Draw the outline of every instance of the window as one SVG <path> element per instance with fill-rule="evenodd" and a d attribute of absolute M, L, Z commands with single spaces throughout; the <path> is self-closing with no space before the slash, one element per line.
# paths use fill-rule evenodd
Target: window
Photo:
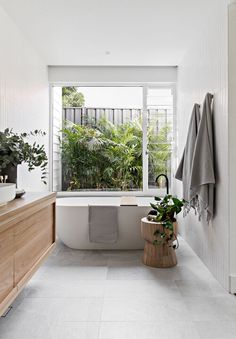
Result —
<path fill-rule="evenodd" d="M 172 152 L 173 130 L 173 98 L 171 89 L 152 88 L 148 88 L 147 95 L 147 143 L 148 165 L 148 188 L 151 189 L 156 188 L 156 183 L 155 181 L 158 174 L 163 173 L 167 175 L 170 179 L 171 169 L 171 156 Z"/>
<path fill-rule="evenodd" d="M 173 130 L 173 97 L 171 88 L 135 86 L 119 86 L 99 87 L 87 86 L 85 87 L 53 87 L 53 189 L 57 191 L 94 192 L 121 192 L 138 191 L 147 193 L 156 188 L 155 180 L 158 174 L 164 173 L 170 176 Z"/>

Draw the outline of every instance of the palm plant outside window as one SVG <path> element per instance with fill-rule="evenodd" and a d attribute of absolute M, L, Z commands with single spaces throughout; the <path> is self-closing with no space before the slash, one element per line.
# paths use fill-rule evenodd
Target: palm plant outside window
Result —
<path fill-rule="evenodd" d="M 63 88 L 63 127 L 61 133 L 60 142 L 62 166 L 62 191 L 69 191 L 142 191 L 156 187 L 155 178 L 161 173 L 170 174 L 173 133 L 173 96 L 170 88 L 152 88 L 146 89 L 145 99 L 143 87 L 131 88 L 132 87 L 122 88 L 128 97 L 130 91 L 137 96 L 137 103 L 134 102 L 132 108 L 122 101 L 122 93 L 120 106 L 117 97 L 112 108 L 111 103 L 104 103 L 103 107 L 86 104 L 86 88 Z M 121 93 L 120 87 L 113 87 L 113 93 Z M 99 92 L 100 88 L 94 88 L 94 92 Z M 101 92 L 106 93 L 104 86 Z M 107 88 L 108 94 L 112 90 Z"/>

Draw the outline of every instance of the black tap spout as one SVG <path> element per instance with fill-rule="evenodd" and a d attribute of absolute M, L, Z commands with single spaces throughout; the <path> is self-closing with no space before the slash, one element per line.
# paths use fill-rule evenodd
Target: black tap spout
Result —
<path fill-rule="evenodd" d="M 161 174 L 157 176 L 155 182 L 158 183 L 158 179 L 163 176 L 164 178 L 165 176 L 166 182 L 166 186 L 167 196 L 169 193 L 169 181 L 167 175 L 163 174 Z"/>

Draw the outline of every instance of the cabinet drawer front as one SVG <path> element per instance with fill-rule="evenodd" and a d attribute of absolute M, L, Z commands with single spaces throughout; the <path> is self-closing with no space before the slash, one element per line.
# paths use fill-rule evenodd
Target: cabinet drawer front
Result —
<path fill-rule="evenodd" d="M 15 231 L 15 284 L 17 284 L 21 279 L 30 269 L 38 259 L 42 256 L 46 249 L 48 249 L 54 241 L 54 224 L 53 217 L 54 213 L 53 206 L 51 205 L 44 208 L 38 212 L 34 214 L 18 225 Z M 19 233 L 19 229 L 22 231 Z"/>
<path fill-rule="evenodd" d="M 14 247 L 13 240 L 14 242 L 13 229 L 0 233 L 0 304 L 3 300 L 13 288 L 13 270 L 14 266 L 13 261 L 13 255 Z"/>

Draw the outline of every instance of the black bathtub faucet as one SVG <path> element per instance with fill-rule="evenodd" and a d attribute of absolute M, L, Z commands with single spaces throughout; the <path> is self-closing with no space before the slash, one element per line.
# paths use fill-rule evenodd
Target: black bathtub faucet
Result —
<path fill-rule="evenodd" d="M 157 176 L 155 182 L 158 183 L 158 179 L 163 176 L 164 178 L 165 176 L 166 182 L 166 186 L 167 196 L 169 193 L 169 181 L 167 175 L 163 174 L 161 174 Z"/>

